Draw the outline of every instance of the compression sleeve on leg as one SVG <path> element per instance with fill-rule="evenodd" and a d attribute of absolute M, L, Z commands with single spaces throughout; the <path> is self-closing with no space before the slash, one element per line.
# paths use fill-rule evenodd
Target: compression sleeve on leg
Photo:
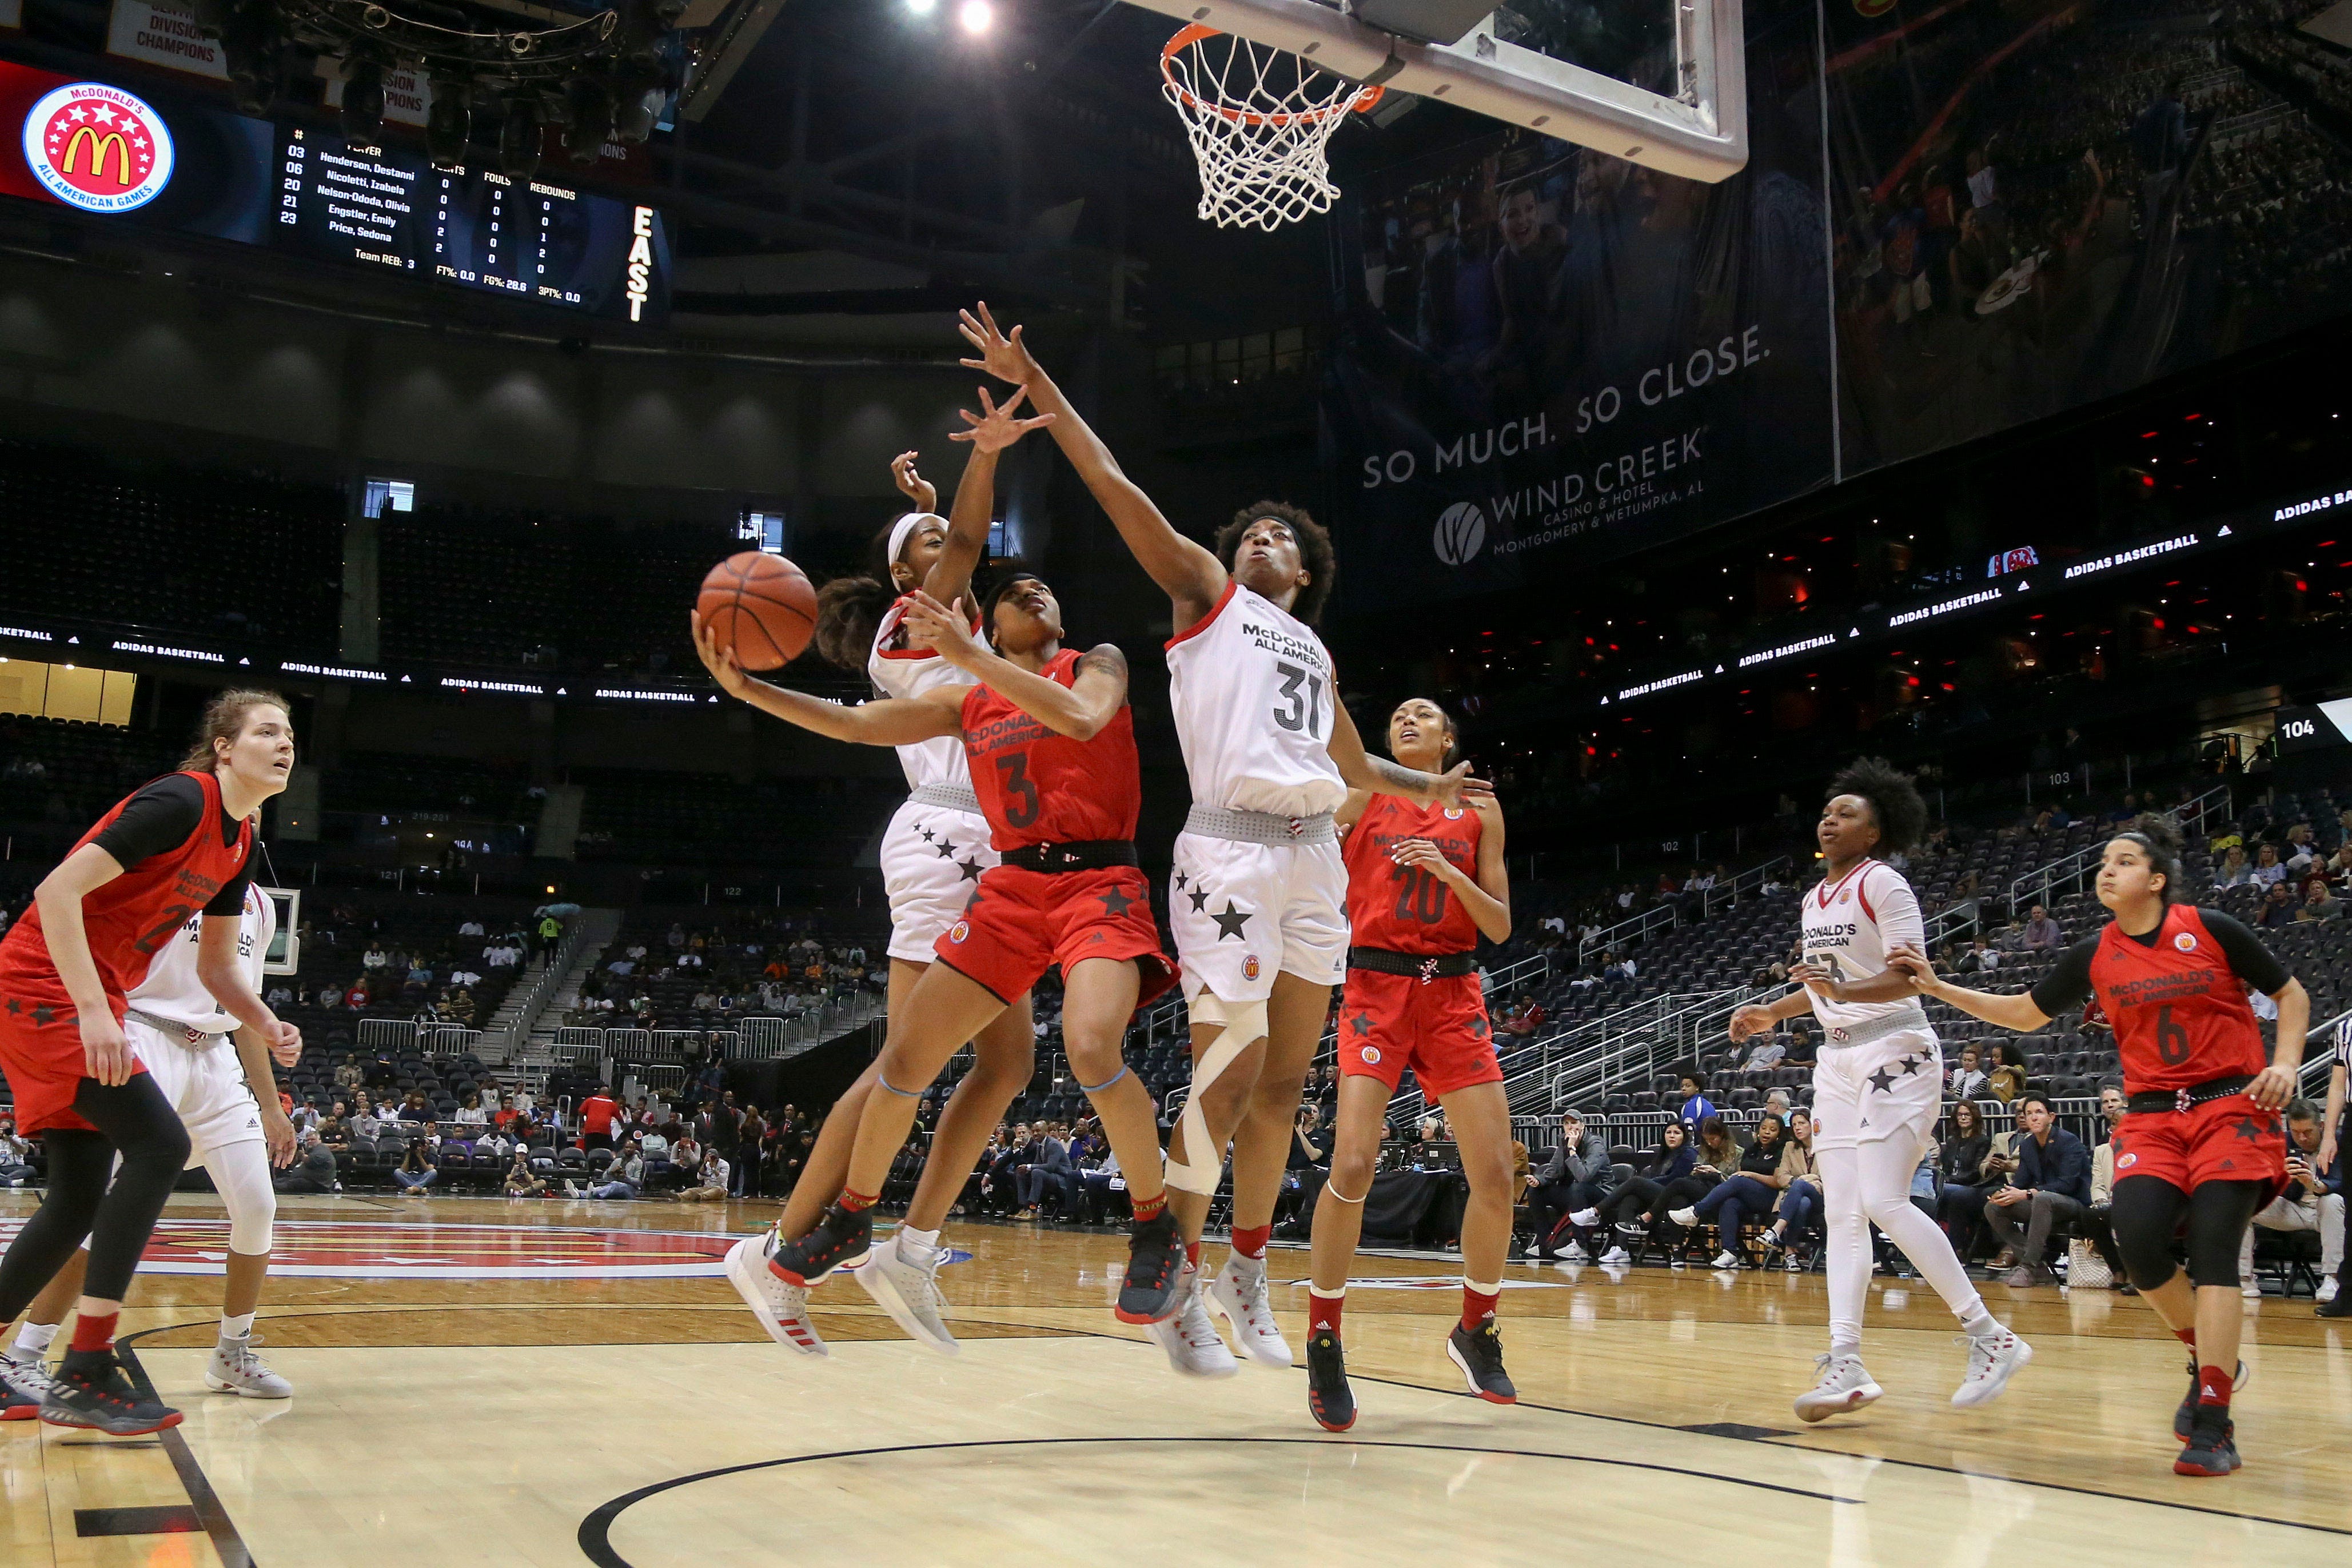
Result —
<path fill-rule="evenodd" d="M 267 1144 L 257 1140 L 246 1140 L 216 1147 L 205 1153 L 202 1160 L 229 1215 L 229 1250 L 246 1256 L 264 1256 L 273 1249 L 276 1196 L 270 1177 Z"/>

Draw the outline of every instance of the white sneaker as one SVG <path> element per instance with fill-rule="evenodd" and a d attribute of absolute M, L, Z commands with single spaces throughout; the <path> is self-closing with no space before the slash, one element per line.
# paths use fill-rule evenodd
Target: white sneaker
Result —
<path fill-rule="evenodd" d="M 1699 1225 L 1699 1218 L 1694 1207 L 1685 1207 L 1669 1211 L 1667 1218 L 1672 1223 L 1687 1229 L 1696 1228 Z"/>
<path fill-rule="evenodd" d="M 790 1284 L 777 1276 L 768 1265 L 776 1249 L 776 1236 L 772 1228 L 759 1237 L 746 1238 L 733 1246 L 726 1257 L 727 1278 L 772 1340 L 808 1355 L 827 1356 L 830 1351 L 814 1331 L 807 1311 L 807 1289 Z"/>
<path fill-rule="evenodd" d="M 1601 1256 L 1600 1261 L 1603 1266 L 1623 1265 L 1630 1264 L 1631 1257 L 1626 1249 L 1621 1245 L 1612 1247 Z"/>
<path fill-rule="evenodd" d="M 1543 1244 L 1542 1239 L 1538 1238 L 1528 1242 L 1522 1256 L 1530 1259 L 1539 1259 Z"/>
<path fill-rule="evenodd" d="M 2261 1300 L 2263 1294 L 2262 1287 L 2258 1281 L 2249 1277 L 2242 1282 L 2242 1297 L 2247 1300 Z"/>
<path fill-rule="evenodd" d="M 1295 1359 L 1269 1307 L 1265 1260 L 1231 1256 L 1208 1291 L 1208 1303 L 1232 1326 L 1235 1343 L 1257 1363 L 1275 1368 L 1290 1368 Z"/>
<path fill-rule="evenodd" d="M 2333 1274 L 2322 1279 L 2315 1293 L 2315 1304 L 2327 1305 L 2337 1298 L 2341 1281 Z"/>
<path fill-rule="evenodd" d="M 1215 1328 L 1205 1307 L 1196 1269 L 1188 1263 L 1177 1290 L 1182 1304 L 1171 1317 L 1146 1326 L 1147 1334 L 1166 1352 L 1172 1368 L 1181 1374 L 1203 1377 L 1225 1377 L 1238 1373 L 1238 1362 Z"/>
<path fill-rule="evenodd" d="M 1716 1270 L 1736 1270 L 1741 1267 L 1741 1259 L 1735 1253 L 1727 1249 L 1719 1251 L 1710 1266 Z"/>
<path fill-rule="evenodd" d="M 252 1348 L 252 1337 L 234 1338 L 224 1335 L 218 1339 L 204 1378 L 207 1388 L 215 1392 L 226 1392 L 247 1397 L 276 1399 L 290 1398 L 294 1391 L 289 1382 L 262 1363 Z"/>
<path fill-rule="evenodd" d="M 1967 1336 L 1970 1351 L 1969 1370 L 1960 1387 L 1952 1395 L 1952 1404 L 1958 1408 L 1974 1408 L 2000 1396 L 2012 1375 L 2030 1363 L 2033 1354 L 2031 1345 L 2004 1327 L 1990 1334 Z"/>
<path fill-rule="evenodd" d="M 1590 1207 L 1571 1213 L 1569 1217 L 1570 1224 L 1580 1228 L 1591 1228 L 1599 1223 L 1598 1208 Z"/>
<path fill-rule="evenodd" d="M 577 1199 L 583 1196 L 581 1190 L 573 1181 L 567 1179 L 562 1184 L 566 1197 Z"/>
<path fill-rule="evenodd" d="M 1832 1415 L 1854 1412 L 1881 1398 L 1883 1391 L 1871 1378 L 1858 1355 L 1822 1354 L 1815 1359 L 1821 1375 L 1816 1385 L 1794 1400 L 1794 1414 L 1808 1423 L 1816 1423 Z"/>
<path fill-rule="evenodd" d="M 934 1248 L 928 1261 L 919 1263 L 900 1257 L 898 1236 L 873 1247 L 865 1261 L 849 1271 L 869 1296 L 910 1336 L 927 1347 L 953 1357 L 960 1346 L 944 1323 L 941 1309 L 944 1303 L 936 1284 L 936 1272 L 946 1249 Z"/>
<path fill-rule="evenodd" d="M 1592 1260 L 1579 1243 L 1571 1240 L 1559 1253 L 1559 1260 L 1570 1264 L 1584 1264 Z"/>
<path fill-rule="evenodd" d="M 43 1356 L 37 1354 L 23 1360 L 17 1359 L 13 1352 L 0 1353 L 0 1407 L 37 1413 L 46 1399 L 53 1381 Z"/>

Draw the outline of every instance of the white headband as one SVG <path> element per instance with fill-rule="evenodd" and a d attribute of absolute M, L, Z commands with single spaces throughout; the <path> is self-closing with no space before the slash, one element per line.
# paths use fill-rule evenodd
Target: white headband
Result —
<path fill-rule="evenodd" d="M 946 519 L 935 514 L 925 512 L 910 512 L 900 517 L 892 528 L 887 547 L 887 564 L 894 567 L 898 564 L 906 543 L 915 530 L 927 523 L 937 523 L 943 530 L 949 526 Z"/>

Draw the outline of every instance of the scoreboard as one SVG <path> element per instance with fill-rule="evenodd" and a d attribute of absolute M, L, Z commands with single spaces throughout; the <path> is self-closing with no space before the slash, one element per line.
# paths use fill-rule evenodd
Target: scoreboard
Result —
<path fill-rule="evenodd" d="M 419 150 L 383 142 L 354 143 L 324 130 L 252 120 L 165 89 L 64 77 L 0 60 L 0 194 L 67 206 L 127 225 L 242 243 L 334 265 L 398 274 L 427 286 L 465 287 L 625 323 L 658 324 L 667 318 L 671 262 L 665 225 L 656 208 L 472 165 L 434 165 Z"/>

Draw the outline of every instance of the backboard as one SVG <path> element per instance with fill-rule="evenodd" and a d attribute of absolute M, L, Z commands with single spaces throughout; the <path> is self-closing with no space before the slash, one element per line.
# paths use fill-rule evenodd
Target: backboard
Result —
<path fill-rule="evenodd" d="M 1713 183 L 1741 170 L 1748 157 L 1742 0 L 1514 0 L 1482 15 L 1475 0 L 1131 0 L 1146 9 L 1292 52 L 1340 77 L 1444 102 L 1685 178 Z"/>

